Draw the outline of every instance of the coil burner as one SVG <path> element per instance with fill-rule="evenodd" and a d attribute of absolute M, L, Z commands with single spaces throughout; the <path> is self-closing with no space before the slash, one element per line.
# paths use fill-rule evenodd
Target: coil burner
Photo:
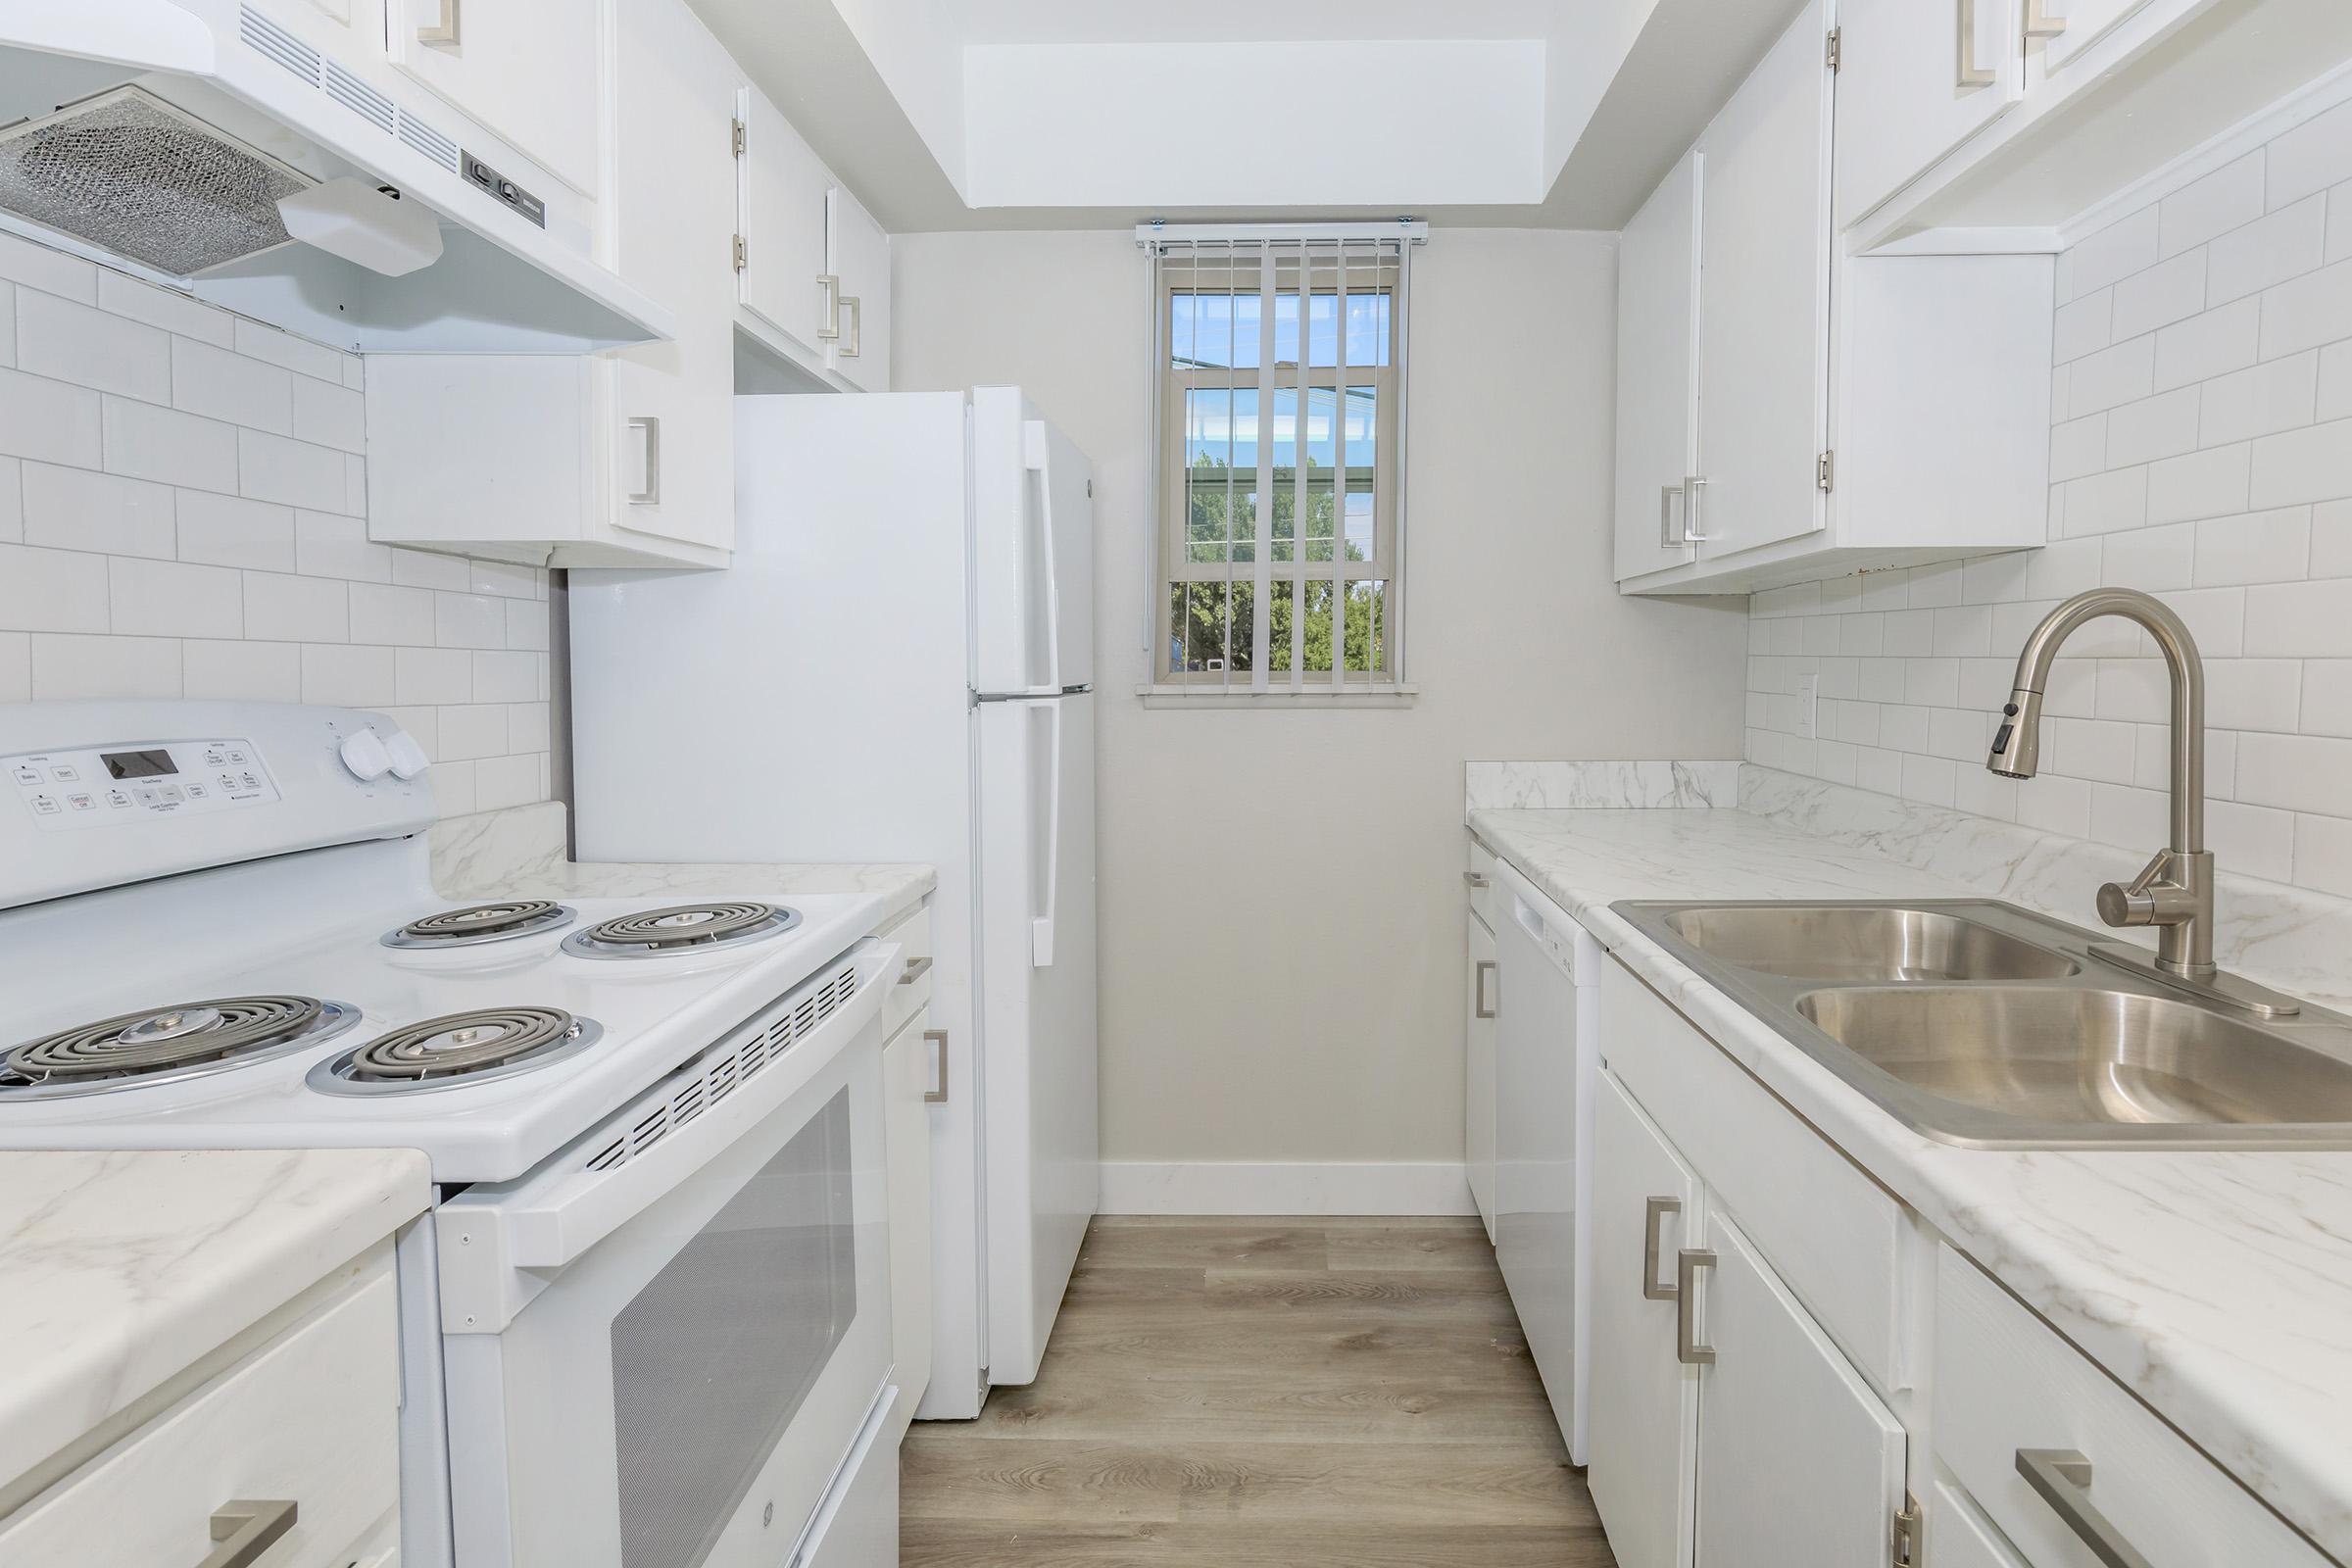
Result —
<path fill-rule="evenodd" d="M 728 949 L 777 936 L 800 925 L 802 916 L 795 910 L 762 903 L 729 902 L 669 906 L 612 918 L 575 932 L 564 940 L 564 951 L 580 956 L 603 958 L 638 958 Z"/>
<path fill-rule="evenodd" d="M 205 1075 L 275 1056 L 340 1034 L 358 1022 L 359 1010 L 344 1004 L 295 996 L 251 996 L 213 1000 L 120 1015 L 18 1044 L 0 1054 L 0 1099 L 36 1098 L 103 1092 Z"/>
<path fill-rule="evenodd" d="M 508 940 L 565 927 L 576 918 L 575 910 L 545 900 L 513 900 L 446 910 L 412 921 L 379 938 L 383 946 L 396 949 L 426 949 L 464 947 Z"/>
<path fill-rule="evenodd" d="M 310 1086 L 322 1092 L 357 1095 L 413 1092 L 478 1083 L 535 1070 L 585 1050 L 602 1037 L 602 1026 L 558 1008 L 528 1006 L 470 1010 L 428 1019 L 391 1031 L 312 1069 Z"/>

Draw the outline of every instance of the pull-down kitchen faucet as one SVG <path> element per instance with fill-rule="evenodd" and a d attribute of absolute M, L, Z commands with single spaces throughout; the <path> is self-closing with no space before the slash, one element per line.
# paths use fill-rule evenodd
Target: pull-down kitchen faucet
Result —
<path fill-rule="evenodd" d="M 2096 905 L 2102 920 L 2111 927 L 2157 927 L 2159 948 L 2153 958 L 2135 947 L 2102 944 L 2091 951 L 2100 957 L 2204 997 L 2269 1016 L 2287 1016 L 2300 1009 L 2289 998 L 2218 971 L 2213 957 L 2214 856 L 2205 848 L 2205 682 L 2202 659 L 2188 628 L 2169 607 L 2145 592 L 2112 587 L 2087 590 L 2056 607 L 2031 634 L 2020 656 L 2012 692 L 1985 764 L 1996 775 L 2027 781 L 2037 773 L 2041 708 L 2055 658 L 2064 642 L 2087 620 L 2117 614 L 2147 630 L 2166 662 L 2171 681 L 2170 753 L 2171 841 L 2130 884 L 2107 883 L 2098 890 Z"/>

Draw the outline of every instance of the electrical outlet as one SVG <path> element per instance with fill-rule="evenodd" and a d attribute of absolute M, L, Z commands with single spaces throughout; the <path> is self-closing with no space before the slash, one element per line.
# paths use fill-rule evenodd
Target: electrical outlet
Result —
<path fill-rule="evenodd" d="M 1814 738 L 1819 734 L 1818 715 L 1820 679 L 1818 673 L 1807 673 L 1800 676 L 1797 691 L 1798 708 L 1796 734 L 1802 738 Z"/>

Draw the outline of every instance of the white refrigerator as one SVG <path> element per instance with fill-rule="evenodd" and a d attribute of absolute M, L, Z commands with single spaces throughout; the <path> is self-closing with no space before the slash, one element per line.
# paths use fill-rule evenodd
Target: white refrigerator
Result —
<path fill-rule="evenodd" d="M 921 1417 L 971 1417 L 991 1386 L 1032 1382 L 1098 1196 L 1092 512 L 1089 461 L 1012 387 L 962 393 L 737 397 L 737 543 L 733 566 L 721 571 L 574 570 L 569 588 L 575 828 L 581 859 L 691 861 L 926 861 L 936 865 L 932 1027 L 947 1030 L 945 1101 L 933 1104 L 934 1362 Z"/>

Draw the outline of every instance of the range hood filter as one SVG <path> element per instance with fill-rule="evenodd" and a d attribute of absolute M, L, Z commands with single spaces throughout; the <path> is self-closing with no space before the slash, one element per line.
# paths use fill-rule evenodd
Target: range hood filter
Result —
<path fill-rule="evenodd" d="M 276 203 L 316 182 L 249 145 L 136 87 L 125 85 L 47 116 L 0 131 L 0 207 L 96 246 L 183 278 L 290 241 Z"/>

